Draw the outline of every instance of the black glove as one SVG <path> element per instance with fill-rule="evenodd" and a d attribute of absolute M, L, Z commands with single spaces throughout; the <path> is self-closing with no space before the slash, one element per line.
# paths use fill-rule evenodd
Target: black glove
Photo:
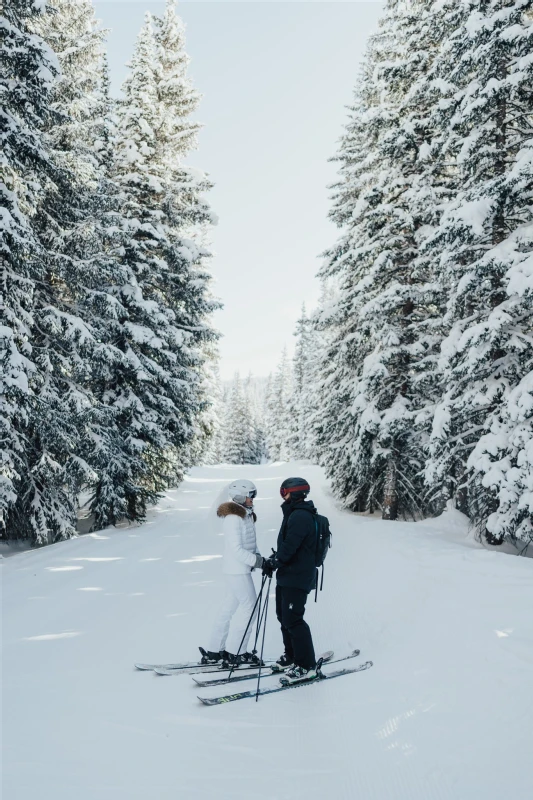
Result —
<path fill-rule="evenodd" d="M 277 567 L 275 561 L 274 556 L 272 556 L 268 559 L 263 558 L 262 567 L 262 574 L 270 578 L 271 578 L 273 574 Z"/>

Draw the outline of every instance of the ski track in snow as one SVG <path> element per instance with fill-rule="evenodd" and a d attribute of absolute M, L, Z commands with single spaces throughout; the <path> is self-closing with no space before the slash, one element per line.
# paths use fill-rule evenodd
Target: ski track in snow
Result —
<path fill-rule="evenodd" d="M 338 510 L 318 467 L 277 464 L 257 467 L 214 467 L 194 469 L 179 490 L 168 492 L 143 527 L 108 530 L 2 560 L 3 589 L 4 797 L 8 800 L 127 800 L 166 799 L 319 800 L 527 800 L 533 781 L 531 747 L 533 636 L 531 624 L 533 560 L 485 550 L 471 541 L 458 514 L 420 523 L 388 523 Z M 220 542 L 207 523 L 208 510 L 226 480 L 245 475 L 258 482 L 258 546 L 266 556 L 275 542 L 280 519 L 278 486 L 284 477 L 302 473 L 310 480 L 318 509 L 330 517 L 334 543 L 326 563 L 324 588 L 316 605 L 310 595 L 307 615 L 318 651 L 332 648 L 339 656 L 358 646 L 362 652 L 356 663 L 371 659 L 375 666 L 365 672 L 281 694 L 217 707 L 202 707 L 195 695 L 216 696 L 227 688 L 199 689 L 188 676 L 168 679 L 133 670 L 134 661 L 167 662 L 195 658 L 197 645 L 205 644 L 220 589 Z M 271 601 L 265 647 L 267 654 L 281 653 L 281 640 Z M 239 690 L 256 686 L 240 682 Z"/>

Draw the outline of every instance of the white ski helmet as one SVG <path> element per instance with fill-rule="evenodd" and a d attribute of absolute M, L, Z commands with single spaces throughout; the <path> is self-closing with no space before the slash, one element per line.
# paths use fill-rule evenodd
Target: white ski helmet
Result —
<path fill-rule="evenodd" d="M 228 488 L 229 498 L 230 500 L 243 506 L 247 498 L 254 499 L 257 495 L 257 490 L 255 485 L 250 480 L 238 479 L 240 480 L 233 481 Z"/>

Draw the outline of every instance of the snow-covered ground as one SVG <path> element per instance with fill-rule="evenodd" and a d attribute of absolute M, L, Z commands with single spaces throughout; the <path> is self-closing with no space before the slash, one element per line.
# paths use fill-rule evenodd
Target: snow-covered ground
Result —
<path fill-rule="evenodd" d="M 143 527 L 106 531 L 3 560 L 4 800 L 165 800 L 169 799 L 317 800 L 527 800 L 532 789 L 533 560 L 484 550 L 467 536 L 462 517 L 453 514 L 425 523 L 387 523 L 337 510 L 318 467 L 273 465 L 248 468 L 218 467 L 195 469 L 179 490 L 168 493 Z M 330 517 L 334 538 L 319 602 L 307 605 L 317 650 L 361 648 L 359 661 L 374 660 L 372 670 L 277 695 L 215 707 L 203 707 L 197 700 L 198 689 L 188 676 L 163 678 L 133 670 L 134 661 L 171 661 L 195 658 L 197 646 L 205 643 L 220 589 L 220 541 L 207 523 L 208 510 L 223 484 L 238 474 L 258 482 L 259 547 L 268 554 L 275 541 L 280 516 L 278 487 L 283 477 L 300 472 L 312 483 L 314 502 Z M 271 605 L 265 645 L 269 656 L 281 653 L 281 638 Z M 204 694 L 225 693 L 213 687 Z"/>

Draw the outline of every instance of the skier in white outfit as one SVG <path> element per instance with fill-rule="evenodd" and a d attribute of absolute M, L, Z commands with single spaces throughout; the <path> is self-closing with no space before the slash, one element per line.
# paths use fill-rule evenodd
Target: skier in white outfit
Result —
<path fill-rule="evenodd" d="M 212 629 L 207 652 L 201 648 L 203 656 L 202 663 L 215 663 L 223 661 L 233 664 L 258 662 L 257 656 L 247 652 L 248 642 L 254 625 L 250 620 L 257 597 L 251 574 L 252 569 L 262 567 L 265 560 L 257 551 L 255 523 L 256 517 L 253 507 L 253 501 L 257 494 L 257 489 L 250 480 L 238 480 L 230 484 L 228 491 L 229 500 L 218 507 L 217 516 L 223 519 L 224 551 L 222 563 L 225 585 L 218 612 Z"/>

